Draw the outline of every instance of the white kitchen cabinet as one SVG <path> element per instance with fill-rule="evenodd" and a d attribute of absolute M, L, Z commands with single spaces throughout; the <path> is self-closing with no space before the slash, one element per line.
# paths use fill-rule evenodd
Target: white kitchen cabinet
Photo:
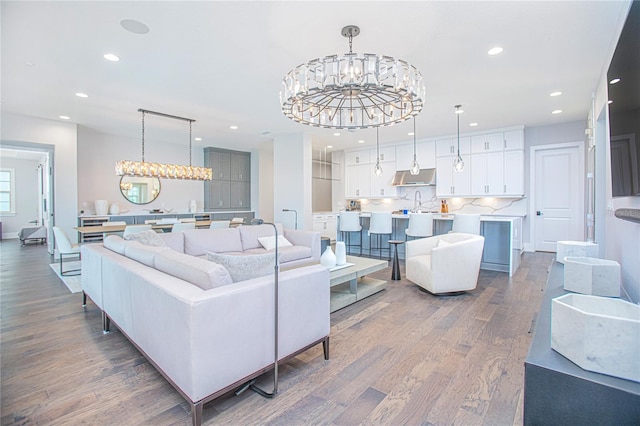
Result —
<path fill-rule="evenodd" d="M 396 187 L 391 184 L 393 178 L 396 170 L 391 168 L 395 163 L 386 162 L 388 163 L 381 163 L 381 167 L 383 168 L 383 176 L 377 176 L 373 173 L 373 169 L 372 167 L 370 177 L 371 187 L 370 196 L 371 198 L 388 197 L 395 197 L 397 193 Z"/>
<path fill-rule="evenodd" d="M 456 156 L 442 157 L 437 158 L 436 172 L 437 176 L 436 195 L 439 197 L 448 197 L 453 196 L 458 197 L 471 195 L 471 191 L 470 156 L 461 154 L 465 166 L 462 172 L 458 172 L 454 170 L 453 165 Z"/>
<path fill-rule="evenodd" d="M 450 138 L 438 140 L 436 142 L 436 156 L 439 157 L 454 155 L 456 155 L 458 151 L 458 142 L 457 137 L 453 138 Z M 460 137 L 460 154 L 463 155 L 468 154 L 471 152 L 470 148 L 471 142 L 469 137 Z"/>
<path fill-rule="evenodd" d="M 492 134 L 487 134 L 472 136 L 471 139 L 471 153 L 473 154 L 487 152 L 493 152 L 502 151 L 504 146 L 503 133 L 494 133 Z"/>
<path fill-rule="evenodd" d="M 371 163 L 370 155 L 369 154 L 370 150 L 360 150 L 358 151 L 349 151 L 345 153 L 345 165 L 350 166 L 363 164 L 367 164 Z M 375 156 L 374 159 L 375 162 Z"/>
<path fill-rule="evenodd" d="M 332 241 L 336 241 L 336 215 L 332 213 L 328 214 L 313 214 L 313 231 L 321 233 L 321 237 L 325 237 L 330 239 Z"/>
<path fill-rule="evenodd" d="M 491 152 L 483 154 L 471 154 L 471 193 L 475 195 L 484 196 L 500 196 L 504 195 L 504 154 L 501 150 L 500 152 Z"/>
<path fill-rule="evenodd" d="M 380 162 L 396 162 L 396 147 L 388 147 L 382 148 L 382 146 L 379 150 L 380 158 Z M 378 155 L 377 149 L 371 149 L 369 152 L 369 157 L 370 163 L 375 164 L 377 159 L 377 153 Z"/>
<path fill-rule="evenodd" d="M 373 165 L 369 164 L 362 164 L 364 165 L 346 166 L 346 173 L 345 194 L 346 198 L 365 198 L 370 196 L 371 186 L 371 177 L 373 174 Z"/>
<path fill-rule="evenodd" d="M 523 196 L 524 194 L 524 150 L 516 150 L 512 151 L 504 151 L 504 195 Z"/>
<path fill-rule="evenodd" d="M 435 141 L 429 141 L 427 142 L 421 142 L 416 144 L 416 157 L 421 169 L 436 168 L 436 145 Z M 413 161 L 413 144 L 408 145 L 401 145 L 396 147 L 396 170 L 408 170 Z"/>
<path fill-rule="evenodd" d="M 524 134 L 523 130 L 517 130 L 515 131 L 510 131 L 504 132 L 504 150 L 524 150 Z"/>

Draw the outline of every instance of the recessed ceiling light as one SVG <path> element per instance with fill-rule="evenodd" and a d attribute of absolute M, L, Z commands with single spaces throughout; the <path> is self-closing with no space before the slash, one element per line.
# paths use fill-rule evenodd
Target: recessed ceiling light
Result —
<path fill-rule="evenodd" d="M 408 132 L 407 135 L 409 136 L 413 136 L 414 134 L 414 132 Z"/>
<path fill-rule="evenodd" d="M 115 62 L 119 61 L 120 59 L 117 55 L 110 53 L 108 53 L 103 56 L 106 60 L 110 61 Z"/>
<path fill-rule="evenodd" d="M 501 47 L 496 46 L 496 47 L 491 48 L 488 52 L 489 55 L 496 55 L 501 53 L 502 51 L 503 53 L 503 48 Z"/>
<path fill-rule="evenodd" d="M 232 130 L 237 130 L 238 128 L 239 127 L 235 125 L 231 125 L 229 128 Z"/>
<path fill-rule="evenodd" d="M 358 140 L 358 143 L 361 144 L 365 143 L 365 141 L 363 140 Z"/>
<path fill-rule="evenodd" d="M 335 136 L 340 136 L 340 133 L 338 132 L 332 134 Z"/>
<path fill-rule="evenodd" d="M 620 78 L 616 78 L 612 79 L 609 83 L 611 84 L 615 84 L 621 81 Z"/>
<path fill-rule="evenodd" d="M 35 63 L 30 62 L 26 62 L 25 65 L 29 67 L 35 67 Z"/>
<path fill-rule="evenodd" d="M 478 126 L 478 123 L 477 122 L 473 122 L 468 125 L 472 127 Z"/>
<path fill-rule="evenodd" d="M 197 137 L 193 139 L 196 141 L 200 141 L 203 139 L 199 137 Z"/>
<path fill-rule="evenodd" d="M 70 118 L 69 116 L 61 115 L 58 117 L 65 120 L 69 120 Z"/>
<path fill-rule="evenodd" d="M 334 147 L 331 145 L 327 145 L 326 148 L 331 149 Z"/>
<path fill-rule="evenodd" d="M 613 103 L 613 100 L 607 100 L 609 101 L 606 103 L 611 104 Z"/>
<path fill-rule="evenodd" d="M 562 113 L 562 110 L 558 110 L 560 109 L 552 111 L 552 114 L 558 114 Z"/>
<path fill-rule="evenodd" d="M 75 93 L 76 96 L 82 98 L 88 98 L 88 95 L 84 93 L 80 92 Z"/>
<path fill-rule="evenodd" d="M 549 94 L 551 95 L 548 96 L 554 97 L 562 95 L 562 92 L 560 91 L 555 91 Z"/>

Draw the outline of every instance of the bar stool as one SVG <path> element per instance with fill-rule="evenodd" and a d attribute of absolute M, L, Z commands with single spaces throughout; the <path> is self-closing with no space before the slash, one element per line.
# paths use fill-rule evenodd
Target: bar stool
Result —
<path fill-rule="evenodd" d="M 480 235 L 480 214 L 461 214 L 455 213 L 453 223 L 452 232 L 459 233 L 464 233 Z"/>
<path fill-rule="evenodd" d="M 429 237 L 433 235 L 433 213 L 410 213 L 409 218 L 409 222 L 408 227 L 405 231 L 405 241 L 408 240 L 408 237 L 417 238 L 422 238 Z"/>
<path fill-rule="evenodd" d="M 350 247 L 360 247 L 360 255 L 362 255 L 362 227 L 360 223 L 360 213 L 356 211 L 341 211 L 339 214 L 339 229 L 341 236 L 342 241 L 344 241 L 348 252 Z M 360 232 L 360 245 L 351 244 L 350 239 L 350 235 L 354 232 Z M 345 239 L 345 233 L 346 235 L 346 242 Z"/>
<path fill-rule="evenodd" d="M 382 251 L 387 250 L 389 253 L 389 260 L 391 257 L 391 249 L 389 245 L 386 249 L 382 247 L 382 235 L 388 235 L 388 240 L 392 234 L 392 214 L 388 212 L 371 212 L 370 224 L 368 234 L 369 236 L 374 235 L 377 237 L 377 249 L 379 252 L 379 258 L 382 258 Z M 372 240 L 370 237 L 369 250 L 369 254 L 371 257 L 372 245 Z"/>

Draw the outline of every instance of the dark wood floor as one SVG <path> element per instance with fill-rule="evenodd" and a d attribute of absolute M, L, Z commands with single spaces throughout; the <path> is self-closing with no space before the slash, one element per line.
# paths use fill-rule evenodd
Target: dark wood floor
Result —
<path fill-rule="evenodd" d="M 251 392 L 223 397 L 204 407 L 205 424 L 239 424 L 432 425 L 518 425 L 522 423 L 523 364 L 531 338 L 530 331 L 541 301 L 552 254 L 525 252 L 519 271 L 510 279 L 506 273 L 481 271 L 477 290 L 459 296 L 434 297 L 405 280 L 389 283 L 388 289 L 331 315 L 331 359 L 325 363 L 319 346 L 290 361 L 280 369 L 279 395 L 269 400 Z M 119 332 L 102 335 L 99 310 L 91 303 L 83 310 L 80 294 L 71 294 L 47 265 L 52 261 L 44 246 L 20 247 L 17 239 L 0 242 L 1 316 L 1 424 L 118 424 L 188 425 L 191 421 L 189 406 Z M 268 374 L 259 381 L 269 391 L 273 377 Z M 389 268 L 372 276 L 387 279 L 390 275 Z"/>

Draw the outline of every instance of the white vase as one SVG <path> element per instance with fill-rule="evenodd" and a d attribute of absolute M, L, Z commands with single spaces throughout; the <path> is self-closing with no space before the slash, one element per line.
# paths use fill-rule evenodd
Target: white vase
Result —
<path fill-rule="evenodd" d="M 108 213 L 108 201 L 106 200 L 95 200 L 94 205 L 95 203 L 95 209 L 96 215 L 101 216 L 107 215 Z"/>
<path fill-rule="evenodd" d="M 340 241 L 336 242 L 336 249 L 335 253 L 336 257 L 336 265 L 343 265 L 347 263 L 346 256 L 346 249 L 345 244 L 343 241 Z"/>
<path fill-rule="evenodd" d="M 120 209 L 118 203 L 113 203 L 110 207 L 109 211 L 110 215 L 116 215 L 120 214 Z"/>
<path fill-rule="evenodd" d="M 320 264 L 328 268 L 332 268 L 332 267 L 336 266 L 336 256 L 333 252 L 330 246 L 328 246 L 324 253 L 322 255 L 320 259 Z"/>
<path fill-rule="evenodd" d="M 191 200 L 189 206 L 189 212 L 192 213 L 197 213 L 197 204 L 195 200 Z"/>

